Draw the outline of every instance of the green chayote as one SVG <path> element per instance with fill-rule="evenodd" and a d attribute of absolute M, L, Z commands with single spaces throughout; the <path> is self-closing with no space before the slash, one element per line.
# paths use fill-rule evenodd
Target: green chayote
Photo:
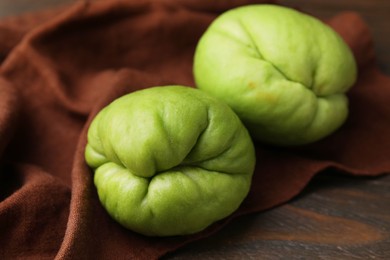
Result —
<path fill-rule="evenodd" d="M 299 145 L 316 141 L 332 133 L 344 123 L 348 114 L 348 100 L 345 93 L 355 82 L 357 75 L 356 63 L 351 51 L 338 34 L 325 24 L 313 17 L 289 8 L 273 5 L 250 5 L 230 10 L 219 16 L 210 26 L 199 41 L 194 58 L 194 73 L 197 87 L 225 101 L 239 116 L 255 139 L 279 145 Z"/>
<path fill-rule="evenodd" d="M 255 163 L 255 156 L 253 144 L 247 131 L 235 113 L 224 103 L 197 89 L 180 86 L 160 86 L 133 92 L 117 99 L 99 112 L 90 125 L 88 133 L 88 142 L 85 153 L 86 163 L 95 170 L 94 180 L 100 201 L 110 215 L 124 227 L 148 236 L 166 236 L 191 234 L 202 230 L 214 222 L 227 216 L 237 209 L 249 191 Z"/>

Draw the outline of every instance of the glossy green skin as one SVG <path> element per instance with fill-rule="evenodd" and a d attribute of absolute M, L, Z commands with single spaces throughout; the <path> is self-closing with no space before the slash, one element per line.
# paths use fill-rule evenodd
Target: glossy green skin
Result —
<path fill-rule="evenodd" d="M 279 145 L 298 145 L 317 141 L 333 132 L 343 124 L 348 114 L 348 102 L 345 92 L 355 83 L 357 71 L 355 60 L 349 48 L 332 29 L 315 18 L 285 7 L 269 5 L 253 5 L 233 9 L 221 15 L 213 22 L 199 41 L 194 58 L 194 73 L 197 87 L 227 102 L 240 117 L 255 139 Z"/>
<path fill-rule="evenodd" d="M 92 122 L 89 129 L 85 157 L 89 166 L 95 169 L 95 183 L 101 203 L 113 218 L 127 228 L 148 236 L 167 236 L 191 234 L 202 230 L 214 222 L 227 216 L 237 209 L 249 191 L 255 163 L 255 156 L 253 144 L 248 132 L 234 112 L 227 105 L 199 90 L 181 86 L 164 86 L 151 88 L 131 93 L 116 100 L 101 111 Z"/>

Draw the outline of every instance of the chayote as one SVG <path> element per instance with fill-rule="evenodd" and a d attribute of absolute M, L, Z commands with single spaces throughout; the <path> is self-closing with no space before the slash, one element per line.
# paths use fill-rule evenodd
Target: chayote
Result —
<path fill-rule="evenodd" d="M 332 133 L 344 123 L 348 114 L 348 100 L 345 93 L 355 82 L 357 75 L 356 63 L 350 49 L 336 32 L 316 18 L 286 7 L 271 5 L 249 5 L 227 11 L 214 20 L 201 38 L 197 46 L 194 58 L 194 74 L 197 87 L 227 102 L 239 116 L 255 139 L 278 145 L 300 145 L 316 141 Z"/>
<path fill-rule="evenodd" d="M 134 92 L 119 98 L 100 111 L 91 123 L 88 132 L 88 142 L 85 153 L 86 163 L 95 170 L 94 180 L 100 201 L 112 218 L 127 228 L 147 236 L 166 236 L 191 234 L 202 230 L 214 222 L 227 216 L 237 209 L 249 191 L 255 163 L 255 155 L 252 141 L 247 131 L 236 114 L 224 103 L 197 89 L 181 86 L 160 86 Z"/>

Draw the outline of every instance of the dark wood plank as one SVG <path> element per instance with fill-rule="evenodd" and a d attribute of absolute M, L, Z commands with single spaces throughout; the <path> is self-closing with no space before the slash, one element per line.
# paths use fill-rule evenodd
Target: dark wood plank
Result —
<path fill-rule="evenodd" d="M 266 212 L 242 217 L 225 228 L 214 236 L 190 245 L 170 255 L 165 259 L 325 259 L 390 259 L 390 176 L 378 178 L 352 178 L 348 176 L 334 175 L 328 173 L 317 176 L 302 194 L 288 204 Z"/>

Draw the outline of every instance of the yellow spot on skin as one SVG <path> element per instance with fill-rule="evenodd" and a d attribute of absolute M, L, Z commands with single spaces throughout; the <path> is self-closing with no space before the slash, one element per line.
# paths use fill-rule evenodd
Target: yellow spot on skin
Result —
<path fill-rule="evenodd" d="M 256 83 L 255 83 L 251 81 L 248 83 L 248 89 L 252 90 L 256 88 Z"/>

